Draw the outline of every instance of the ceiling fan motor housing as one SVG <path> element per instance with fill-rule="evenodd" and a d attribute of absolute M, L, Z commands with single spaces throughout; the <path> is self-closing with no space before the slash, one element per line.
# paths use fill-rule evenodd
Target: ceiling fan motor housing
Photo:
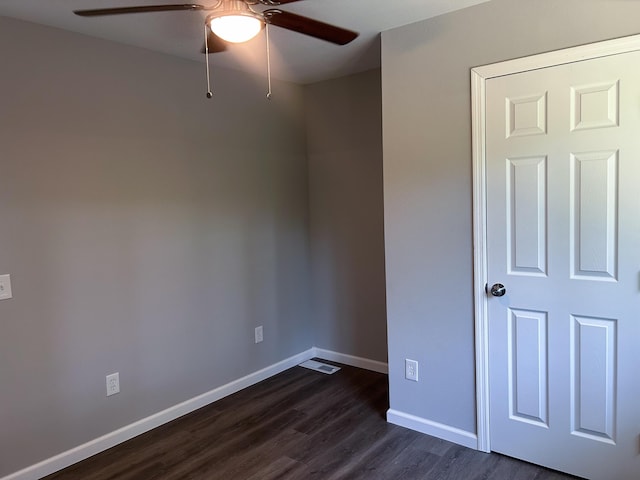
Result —
<path fill-rule="evenodd" d="M 263 16 L 260 13 L 253 11 L 245 0 L 221 0 L 218 5 L 214 8 L 213 12 L 207 16 L 206 23 L 209 24 L 212 19 L 233 15 L 239 15 L 252 17 L 264 22 Z"/>

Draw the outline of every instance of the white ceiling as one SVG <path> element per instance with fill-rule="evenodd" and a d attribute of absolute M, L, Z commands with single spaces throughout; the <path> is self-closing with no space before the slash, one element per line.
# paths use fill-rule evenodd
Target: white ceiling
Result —
<path fill-rule="evenodd" d="M 316 39 L 275 27 L 270 28 L 272 66 L 273 75 L 282 79 L 305 84 L 366 70 L 380 65 L 379 32 L 487 1 L 483 0 L 306 0 L 281 6 L 283 10 L 310 17 L 359 32 L 360 36 L 347 46 L 338 46 Z M 203 44 L 204 12 L 186 11 L 151 13 L 85 18 L 74 15 L 71 11 L 78 9 L 180 3 L 172 0 L 0 0 L 0 15 L 29 21 L 203 62 L 205 56 L 199 52 Z M 247 44 L 231 46 L 226 52 L 210 55 L 212 68 L 221 67 L 237 69 L 262 75 L 266 73 L 265 37 L 261 35 Z M 202 4 L 209 5 L 214 0 L 205 0 Z"/>

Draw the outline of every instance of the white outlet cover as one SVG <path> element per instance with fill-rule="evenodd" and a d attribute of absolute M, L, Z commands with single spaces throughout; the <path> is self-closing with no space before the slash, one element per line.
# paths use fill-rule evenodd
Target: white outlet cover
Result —
<path fill-rule="evenodd" d="M 117 372 L 106 376 L 106 384 L 107 396 L 111 396 L 120 392 L 119 377 L 119 373 Z"/>
<path fill-rule="evenodd" d="M 261 326 L 255 328 L 255 343 L 259 343 L 263 341 L 263 327 Z"/>
<path fill-rule="evenodd" d="M 4 275 L 0 275 L 0 300 L 11 299 L 12 297 L 12 293 L 10 276 L 8 273 Z"/>
<path fill-rule="evenodd" d="M 405 359 L 405 378 L 408 380 L 418 382 L 418 362 L 414 360 L 409 359 Z"/>

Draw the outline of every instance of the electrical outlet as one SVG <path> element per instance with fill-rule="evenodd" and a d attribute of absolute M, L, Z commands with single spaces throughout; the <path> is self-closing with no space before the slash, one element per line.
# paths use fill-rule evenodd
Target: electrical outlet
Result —
<path fill-rule="evenodd" d="M 418 380 L 418 362 L 414 360 L 405 359 L 405 379 L 417 382 Z"/>
<path fill-rule="evenodd" d="M 12 299 L 12 293 L 11 286 L 10 275 L 6 274 L 7 275 L 0 275 L 0 300 L 8 299 Z"/>
<path fill-rule="evenodd" d="M 107 396 L 111 396 L 120 392 L 119 376 L 118 372 L 111 374 L 106 376 L 106 384 Z"/>
<path fill-rule="evenodd" d="M 263 340 L 263 327 L 261 326 L 255 328 L 255 342 L 256 344 L 262 342 Z"/>

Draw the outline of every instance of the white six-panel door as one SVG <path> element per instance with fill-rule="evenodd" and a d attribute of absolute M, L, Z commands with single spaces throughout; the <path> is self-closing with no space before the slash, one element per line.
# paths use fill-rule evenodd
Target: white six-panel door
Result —
<path fill-rule="evenodd" d="M 490 442 L 492 450 L 581 476 L 596 479 L 640 479 L 640 52 L 633 52 L 489 79 L 486 83 L 486 249 L 488 286 L 498 282 L 507 288 L 503 297 L 488 296 Z"/>

